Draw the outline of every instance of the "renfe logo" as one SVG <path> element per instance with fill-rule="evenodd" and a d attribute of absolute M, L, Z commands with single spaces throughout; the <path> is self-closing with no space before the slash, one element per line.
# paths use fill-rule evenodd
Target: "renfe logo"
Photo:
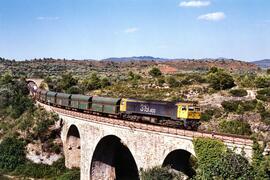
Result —
<path fill-rule="evenodd" d="M 140 106 L 140 111 L 143 112 L 154 114 L 156 113 L 156 109 L 152 108 L 151 109 L 148 105 L 142 104 Z"/>

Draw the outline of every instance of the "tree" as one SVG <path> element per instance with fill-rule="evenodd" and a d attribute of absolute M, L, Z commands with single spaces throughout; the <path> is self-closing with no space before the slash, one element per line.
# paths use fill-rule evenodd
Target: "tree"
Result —
<path fill-rule="evenodd" d="M 220 70 L 216 67 L 214 65 L 213 68 L 212 66 L 208 72 L 208 74 L 215 73 L 216 73 Z"/>
<path fill-rule="evenodd" d="M 13 137 L 8 137 L 3 140 L 0 145 L 0 169 L 14 170 L 16 167 L 24 163 L 25 159 L 24 144 L 24 142 Z"/>
<path fill-rule="evenodd" d="M 98 77 L 97 73 L 92 73 L 91 75 L 84 79 L 82 81 L 80 85 L 84 92 L 87 91 L 95 90 L 101 88 L 101 79 Z"/>
<path fill-rule="evenodd" d="M 13 81 L 13 77 L 11 73 L 12 72 L 7 72 L 3 74 L 0 78 L 0 85 L 9 84 L 7 83 L 12 83 Z"/>
<path fill-rule="evenodd" d="M 231 75 L 227 73 L 222 70 L 218 70 L 218 71 L 214 73 L 210 73 L 208 76 L 208 82 L 209 82 L 211 87 L 216 90 L 222 90 L 229 89 L 235 86 L 234 80 L 232 76 Z"/>
<path fill-rule="evenodd" d="M 71 73 L 67 73 L 63 74 L 59 83 L 59 85 L 61 88 L 61 89 L 65 91 L 71 87 L 77 85 L 77 80 L 73 77 Z"/>
<path fill-rule="evenodd" d="M 211 180 L 218 179 L 254 179 L 254 173 L 252 168 L 249 164 L 248 160 L 242 156 L 237 154 L 226 148 L 226 147 L 221 141 L 207 138 L 200 138 L 192 140 L 193 142 L 198 161 L 198 165 L 197 174 L 195 179 L 207 179 Z"/>
<path fill-rule="evenodd" d="M 150 75 L 155 78 L 161 76 L 162 74 L 159 68 L 155 67 L 154 67 L 149 71 L 149 75 Z"/>
<path fill-rule="evenodd" d="M 247 159 L 240 155 L 235 153 L 230 150 L 227 150 L 227 151 L 218 162 L 219 166 L 218 169 L 218 177 L 220 177 L 222 179 L 254 179 L 253 170 L 249 163 Z"/>

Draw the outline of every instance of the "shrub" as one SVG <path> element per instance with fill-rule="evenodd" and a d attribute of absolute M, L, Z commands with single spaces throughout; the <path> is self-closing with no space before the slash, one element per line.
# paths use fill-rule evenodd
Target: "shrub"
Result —
<path fill-rule="evenodd" d="M 14 170 L 16 167 L 24 163 L 25 161 L 25 154 L 24 149 L 25 151 L 25 145 L 23 141 L 19 140 L 14 137 L 8 137 L 3 140 L 0 145 L 0 169 Z"/>
<path fill-rule="evenodd" d="M 14 175 L 22 177 L 32 178 L 60 180 L 67 180 L 71 179 L 78 180 L 80 179 L 80 173 L 79 169 L 74 169 L 70 170 L 66 169 L 65 164 L 64 158 L 61 158 L 55 162 L 50 166 L 51 165 L 41 164 L 36 164 L 32 162 L 28 161 L 24 164 L 22 164 L 15 169 L 16 170 L 11 173 Z"/>
<path fill-rule="evenodd" d="M 270 88 L 265 88 L 257 91 L 257 95 L 256 98 L 263 101 L 270 101 Z"/>
<path fill-rule="evenodd" d="M 270 86 L 270 79 L 266 77 L 257 77 L 255 80 L 255 86 L 258 88 L 266 88 Z"/>
<path fill-rule="evenodd" d="M 236 112 L 238 107 L 240 103 L 240 101 L 223 101 L 221 104 L 225 111 L 230 112 Z"/>
<path fill-rule="evenodd" d="M 230 90 L 230 94 L 236 97 L 242 97 L 247 96 L 247 91 L 243 89 L 232 89 L 234 90 Z"/>
<path fill-rule="evenodd" d="M 215 112 L 215 110 L 213 109 L 209 109 L 205 111 L 201 114 L 201 120 L 204 121 L 209 121 L 213 116 Z"/>
<path fill-rule="evenodd" d="M 144 180 L 173 180 L 171 179 L 180 180 L 184 178 L 179 174 L 175 173 L 172 171 L 171 171 L 169 167 L 161 167 L 157 166 L 150 169 L 144 170 L 141 171 L 141 179 Z"/>
<path fill-rule="evenodd" d="M 253 179 L 254 177 L 254 173 L 252 168 L 247 159 L 240 155 L 233 152 L 229 150 L 227 150 L 227 151 L 222 157 L 219 161 L 218 174 L 219 177 L 222 177 L 222 179 Z"/>
<path fill-rule="evenodd" d="M 255 87 L 255 81 L 254 83 L 256 76 L 256 74 L 246 74 L 241 76 L 240 76 L 238 80 L 240 81 L 239 84 L 240 86 L 249 88 L 251 87 Z"/>
<path fill-rule="evenodd" d="M 167 78 L 167 82 L 168 84 L 171 88 L 176 87 L 178 87 L 180 85 L 179 82 L 173 77 L 171 76 Z"/>
<path fill-rule="evenodd" d="M 155 67 L 153 68 L 149 71 L 149 75 L 153 77 L 158 77 L 162 75 L 162 74 L 159 68 Z"/>
<path fill-rule="evenodd" d="M 56 180 L 80 180 L 80 170 L 78 169 L 74 169 L 70 170 L 62 175 L 56 178 Z"/>
<path fill-rule="evenodd" d="M 82 94 L 82 90 L 77 86 L 73 86 L 71 87 L 66 90 L 66 93 L 71 94 Z"/>
<path fill-rule="evenodd" d="M 227 149 L 225 145 L 221 141 L 212 139 L 204 138 L 193 139 L 194 149 L 198 159 L 198 165 L 197 174 L 195 179 L 211 179 L 209 180 L 218 179 L 253 179 L 253 170 L 246 159 L 240 155 L 238 155 Z"/>
<path fill-rule="evenodd" d="M 211 87 L 216 90 L 222 90 L 229 89 L 235 86 L 234 80 L 232 76 L 231 75 L 227 73 L 222 70 L 218 70 L 218 71 L 214 73 L 210 73 L 208 76 L 208 82 L 209 82 Z"/>
<path fill-rule="evenodd" d="M 223 152 L 224 154 L 226 150 L 226 147 L 221 141 L 213 139 L 203 138 L 198 138 L 193 140 L 194 148 L 198 161 L 198 163 L 199 173 L 203 175 L 200 176 L 203 176 L 202 179 L 211 179 L 212 176 L 216 175 L 215 169 L 216 169 L 218 165 L 217 163 L 222 156 Z"/>
<path fill-rule="evenodd" d="M 251 111 L 255 109 L 257 104 L 257 100 L 252 100 L 248 101 L 223 101 L 221 104 L 225 111 L 230 112 L 236 112 L 240 109 L 238 108 L 241 107 L 243 111 Z"/>
<path fill-rule="evenodd" d="M 256 100 L 245 101 L 241 102 L 241 106 L 243 106 L 243 110 L 246 111 L 251 111 L 256 109 L 257 104 L 257 100 L 255 99 Z"/>
<path fill-rule="evenodd" d="M 259 114 L 261 114 L 262 120 L 265 124 L 270 125 L 270 112 L 268 111 L 263 111 Z"/>
<path fill-rule="evenodd" d="M 165 81 L 164 77 L 160 77 L 159 79 L 158 77 L 158 82 L 157 82 L 159 86 L 162 86 L 165 82 Z"/>
<path fill-rule="evenodd" d="M 108 78 L 103 78 L 100 83 L 101 83 L 101 87 L 104 88 L 111 85 L 111 83 Z"/>
<path fill-rule="evenodd" d="M 250 135 L 252 133 L 251 130 L 250 125 L 247 123 L 243 121 L 241 121 L 234 120 L 229 121 L 224 120 L 219 123 L 219 131 L 223 133 L 227 133 L 241 135 Z"/>

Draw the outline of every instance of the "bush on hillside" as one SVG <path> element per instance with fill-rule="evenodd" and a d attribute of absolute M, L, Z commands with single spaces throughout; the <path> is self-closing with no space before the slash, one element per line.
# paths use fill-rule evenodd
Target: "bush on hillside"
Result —
<path fill-rule="evenodd" d="M 207 121 L 211 120 L 211 119 L 213 116 L 215 112 L 215 110 L 211 109 L 209 109 L 207 110 L 203 112 L 202 112 L 201 116 L 201 120 L 203 121 Z"/>
<path fill-rule="evenodd" d="M 149 75 L 155 78 L 161 76 L 162 74 L 159 68 L 155 67 L 154 67 L 149 71 Z"/>
<path fill-rule="evenodd" d="M 229 91 L 232 96 L 238 97 L 242 97 L 247 96 L 247 91 L 243 89 L 234 89 Z"/>
<path fill-rule="evenodd" d="M 248 161 L 244 157 L 233 152 L 227 149 L 225 145 L 221 141 L 213 139 L 205 138 L 199 138 L 193 140 L 193 142 L 198 161 L 198 165 L 197 174 L 195 179 L 207 179 L 211 180 L 218 179 L 253 179 L 253 170 Z"/>
<path fill-rule="evenodd" d="M 208 82 L 210 83 L 210 87 L 211 87 L 216 90 L 222 90 L 229 89 L 235 86 L 234 80 L 232 76 L 231 75 L 227 73 L 222 70 L 218 70 L 217 72 L 211 72 L 208 76 Z"/>
<path fill-rule="evenodd" d="M 258 88 L 266 88 L 270 87 L 270 78 L 266 77 L 260 77 L 262 76 L 258 77 L 255 79 L 255 86 Z"/>
<path fill-rule="evenodd" d="M 169 86 L 169 87 L 174 88 L 175 87 L 179 87 L 180 85 L 180 83 L 173 77 L 171 76 L 166 79 L 166 80 Z"/>
<path fill-rule="evenodd" d="M 257 91 L 257 95 L 256 98 L 263 101 L 270 101 L 270 88 L 265 88 Z"/>
<path fill-rule="evenodd" d="M 257 100 L 252 100 L 248 101 L 223 101 L 221 104 L 225 111 L 230 112 L 237 112 L 240 106 L 243 110 L 244 111 L 252 111 L 256 109 L 257 104 Z"/>
<path fill-rule="evenodd" d="M 228 120 L 224 120 L 219 123 L 219 132 L 232 134 L 243 135 L 251 135 L 252 132 L 251 131 L 250 125 L 247 122 L 235 120 L 226 121 Z"/>

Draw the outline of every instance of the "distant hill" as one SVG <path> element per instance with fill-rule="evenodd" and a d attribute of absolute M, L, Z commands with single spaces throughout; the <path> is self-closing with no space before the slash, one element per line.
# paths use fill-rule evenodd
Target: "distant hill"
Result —
<path fill-rule="evenodd" d="M 113 57 L 101 60 L 104 61 L 108 61 L 119 62 L 134 61 L 166 61 L 171 60 L 167 58 L 163 58 L 148 56 L 135 56 L 131 57 Z"/>
<path fill-rule="evenodd" d="M 254 64 L 255 64 L 260 67 L 263 68 L 269 68 L 270 66 L 270 59 L 265 59 L 257 61 L 250 62 Z"/>

